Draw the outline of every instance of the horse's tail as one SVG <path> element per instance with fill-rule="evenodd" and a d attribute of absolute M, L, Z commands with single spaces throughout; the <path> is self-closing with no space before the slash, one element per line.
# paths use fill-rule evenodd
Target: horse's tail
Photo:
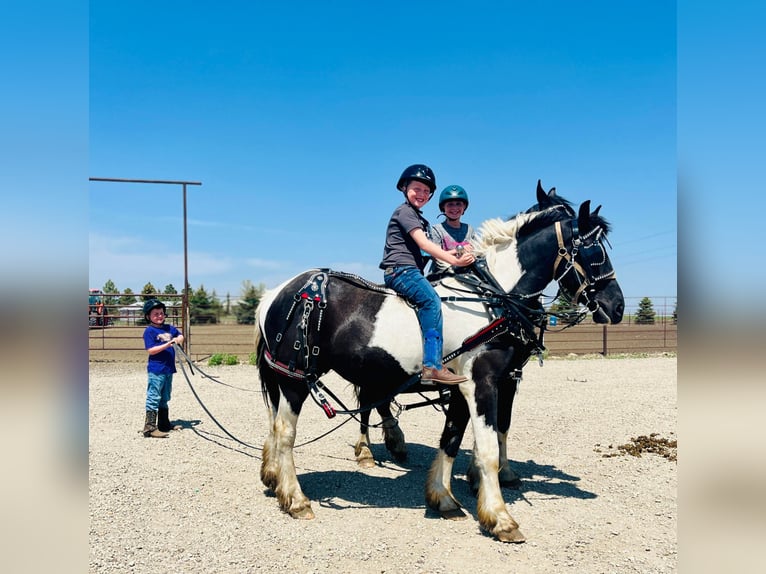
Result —
<path fill-rule="evenodd" d="M 261 385 L 262 396 L 264 403 L 268 408 L 271 422 L 273 422 L 274 413 L 277 405 L 271 401 L 272 396 L 270 392 L 269 383 L 270 373 L 267 372 L 270 368 L 267 363 L 263 360 L 263 355 L 266 349 L 267 343 L 266 338 L 261 327 L 261 315 L 267 312 L 269 304 L 261 299 L 255 310 L 255 330 L 254 334 L 255 356 L 255 361 Z"/>
<path fill-rule="evenodd" d="M 264 343 L 264 337 L 261 328 L 260 316 L 262 312 L 263 300 L 260 301 L 256 307 L 254 314 L 254 324 L 255 328 L 254 335 L 254 343 L 256 354 L 256 366 L 260 361 Z"/>

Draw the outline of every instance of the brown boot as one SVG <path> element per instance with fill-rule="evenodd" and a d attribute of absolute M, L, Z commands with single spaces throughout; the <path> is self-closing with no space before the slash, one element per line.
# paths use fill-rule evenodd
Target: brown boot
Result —
<path fill-rule="evenodd" d="M 143 431 L 144 437 L 164 438 L 168 436 L 168 433 L 160 431 L 157 426 L 157 411 L 146 411 L 146 415 L 145 424 Z"/>
<path fill-rule="evenodd" d="M 423 367 L 421 379 L 422 382 L 430 381 L 443 384 L 454 385 L 467 381 L 467 377 L 460 375 L 456 375 L 443 366 L 439 369 L 427 367 Z"/>

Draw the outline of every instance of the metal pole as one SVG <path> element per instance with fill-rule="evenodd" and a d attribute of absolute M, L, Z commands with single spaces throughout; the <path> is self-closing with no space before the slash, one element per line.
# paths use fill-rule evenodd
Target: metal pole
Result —
<path fill-rule="evenodd" d="M 190 332 L 189 301 L 188 259 L 187 213 L 187 184 L 183 182 L 183 227 L 184 249 L 184 298 L 182 299 L 184 303 L 183 316 L 184 341 L 183 348 L 188 353 L 190 346 Z"/>
<path fill-rule="evenodd" d="M 201 182 L 174 180 L 160 180 L 115 178 L 89 177 L 89 181 L 124 183 L 163 184 L 182 185 L 183 189 L 183 224 L 184 246 L 184 285 L 182 299 L 182 323 L 184 338 L 183 348 L 188 353 L 190 342 L 189 292 L 188 269 L 188 251 L 187 228 L 187 203 L 186 199 L 187 185 L 202 185 Z"/>

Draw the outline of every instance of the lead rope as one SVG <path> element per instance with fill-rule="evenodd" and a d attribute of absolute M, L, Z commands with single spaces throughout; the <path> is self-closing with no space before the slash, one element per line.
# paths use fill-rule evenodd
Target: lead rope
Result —
<path fill-rule="evenodd" d="M 193 395 L 204 411 L 218 427 L 223 432 L 233 440 L 243 446 L 257 450 L 263 450 L 253 445 L 246 443 L 229 432 L 214 416 L 206 406 L 197 393 L 185 369 L 183 361 L 178 361 L 182 372 Z M 187 354 L 174 342 L 173 346 L 176 351 L 179 351 L 182 356 L 188 363 L 190 370 L 193 375 L 193 363 Z M 212 380 L 220 384 L 234 388 L 238 388 L 221 382 L 210 376 L 205 374 L 198 367 L 198 369 L 203 376 Z M 244 391 L 249 389 L 240 389 Z"/>

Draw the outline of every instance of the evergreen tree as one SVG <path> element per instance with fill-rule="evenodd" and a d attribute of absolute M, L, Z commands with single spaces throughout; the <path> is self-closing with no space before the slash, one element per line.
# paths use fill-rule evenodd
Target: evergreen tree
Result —
<path fill-rule="evenodd" d="M 115 295 L 119 295 L 119 291 L 114 283 L 110 278 L 105 283 L 101 290 L 106 295 L 102 298 L 105 305 L 109 310 L 111 305 L 119 304 L 119 298 Z M 107 296 L 113 294 L 114 296 Z"/>
<path fill-rule="evenodd" d="M 190 324 L 209 324 L 216 323 L 217 319 L 214 310 L 214 305 L 209 295 L 202 284 L 189 298 L 189 316 Z"/>
<path fill-rule="evenodd" d="M 216 323 L 220 322 L 220 318 L 223 311 L 223 306 L 214 288 L 210 296 L 211 308 L 212 313 L 214 313 L 216 319 L 215 322 Z"/>
<path fill-rule="evenodd" d="M 150 281 L 143 287 L 142 292 L 141 298 L 144 302 L 157 297 L 158 290 L 157 290 Z"/>
<path fill-rule="evenodd" d="M 677 323 L 677 300 L 674 305 L 674 309 L 672 315 L 672 324 L 676 325 Z"/>
<path fill-rule="evenodd" d="M 635 315 L 635 324 L 655 324 L 655 312 L 651 301 L 648 297 L 644 297 L 639 302 L 637 311 Z"/>
<path fill-rule="evenodd" d="M 163 291 L 164 294 L 178 294 L 178 293 L 175 287 L 171 284 L 166 285 Z"/>
<path fill-rule="evenodd" d="M 242 296 L 236 308 L 236 316 L 238 324 L 254 324 L 255 320 L 255 310 L 261 299 L 265 290 L 265 286 L 261 283 L 258 287 L 254 286 L 250 280 L 244 280 L 242 287 Z"/>
<path fill-rule="evenodd" d="M 126 288 L 123 293 L 119 300 L 119 305 L 124 306 L 131 305 L 137 301 L 136 297 L 130 288 Z"/>

